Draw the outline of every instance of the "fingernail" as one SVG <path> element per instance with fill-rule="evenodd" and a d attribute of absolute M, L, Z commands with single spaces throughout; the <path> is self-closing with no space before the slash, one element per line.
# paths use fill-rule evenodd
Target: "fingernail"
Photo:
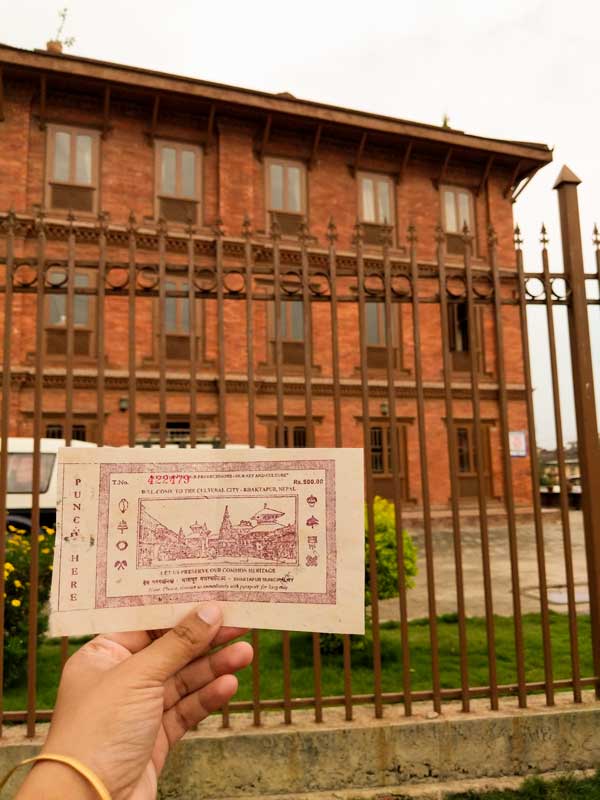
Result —
<path fill-rule="evenodd" d="M 222 615 L 220 607 L 215 604 L 208 604 L 201 607 L 197 612 L 199 618 L 209 625 L 213 625 L 217 624 L 221 621 Z"/>

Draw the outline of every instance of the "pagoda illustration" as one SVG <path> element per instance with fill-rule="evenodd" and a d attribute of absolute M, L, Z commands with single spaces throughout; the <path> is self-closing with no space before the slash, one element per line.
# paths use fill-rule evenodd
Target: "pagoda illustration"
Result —
<path fill-rule="evenodd" d="M 166 562 L 192 559 L 221 560 L 244 563 L 274 563 L 289 564 L 297 562 L 298 556 L 297 530 L 295 522 L 285 522 L 286 512 L 270 507 L 265 501 L 263 506 L 248 519 L 242 519 L 235 525 L 232 519 L 230 505 L 226 504 L 219 528 L 212 530 L 207 523 L 196 520 L 190 525 L 187 534 L 181 526 L 177 532 L 150 514 L 143 503 L 138 530 L 138 566 L 151 566 Z"/>

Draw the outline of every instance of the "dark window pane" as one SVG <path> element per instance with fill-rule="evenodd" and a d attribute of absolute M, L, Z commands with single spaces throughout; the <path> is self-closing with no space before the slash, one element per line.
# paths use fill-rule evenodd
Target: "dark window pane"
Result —
<path fill-rule="evenodd" d="M 62 425 L 58 424 L 50 424 L 46 426 L 46 430 L 45 437 L 59 439 L 63 438 L 63 429 Z"/>
<path fill-rule="evenodd" d="M 366 312 L 366 336 L 368 345 L 378 345 L 383 343 L 381 340 L 379 329 L 379 309 L 377 304 L 373 302 L 367 302 L 365 306 Z"/>
<path fill-rule="evenodd" d="M 457 428 L 457 438 L 458 454 L 459 472 L 464 473 L 472 472 L 469 447 L 469 432 L 467 428 Z"/>
<path fill-rule="evenodd" d="M 293 432 L 293 447 L 302 448 L 306 447 L 306 429 L 303 427 L 294 427 Z"/>
<path fill-rule="evenodd" d="M 384 430 L 380 427 L 372 427 L 370 431 L 371 449 L 371 468 L 373 473 L 384 473 Z"/>
<path fill-rule="evenodd" d="M 177 329 L 177 298 L 167 296 L 165 299 L 165 328 L 167 332 L 175 332 Z M 166 292 L 171 292 L 176 290 L 176 284 L 168 280 L 165 285 L 166 287 Z"/>
<path fill-rule="evenodd" d="M 296 340 L 304 340 L 304 334 L 303 303 L 299 301 L 293 301 L 290 305 L 291 329 L 290 334 L 290 338 Z"/>
<path fill-rule="evenodd" d="M 86 426 L 82 424 L 74 424 L 72 427 L 72 439 L 80 441 L 87 441 Z"/>

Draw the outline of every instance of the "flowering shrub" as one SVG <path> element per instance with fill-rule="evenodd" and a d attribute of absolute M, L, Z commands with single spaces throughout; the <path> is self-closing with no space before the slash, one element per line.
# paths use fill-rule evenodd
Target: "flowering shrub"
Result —
<path fill-rule="evenodd" d="M 31 553 L 31 535 L 9 524 L 6 539 L 6 549 L 4 569 L 5 588 L 4 593 L 5 610 L 4 623 L 4 678 L 6 686 L 11 686 L 22 682 L 26 672 L 30 581 L 29 576 Z M 45 527 L 38 536 L 39 542 L 39 573 L 37 598 L 38 606 L 38 616 L 37 633 L 39 640 L 47 629 L 48 617 L 46 608 L 50 592 L 54 543 L 54 530 Z"/>

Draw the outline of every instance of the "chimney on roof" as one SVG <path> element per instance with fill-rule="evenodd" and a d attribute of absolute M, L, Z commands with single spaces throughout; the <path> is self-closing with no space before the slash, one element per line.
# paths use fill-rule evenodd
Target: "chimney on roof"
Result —
<path fill-rule="evenodd" d="M 47 52 L 54 54 L 62 54 L 63 50 L 63 45 L 62 41 L 58 40 L 49 40 L 46 44 L 46 48 Z"/>

